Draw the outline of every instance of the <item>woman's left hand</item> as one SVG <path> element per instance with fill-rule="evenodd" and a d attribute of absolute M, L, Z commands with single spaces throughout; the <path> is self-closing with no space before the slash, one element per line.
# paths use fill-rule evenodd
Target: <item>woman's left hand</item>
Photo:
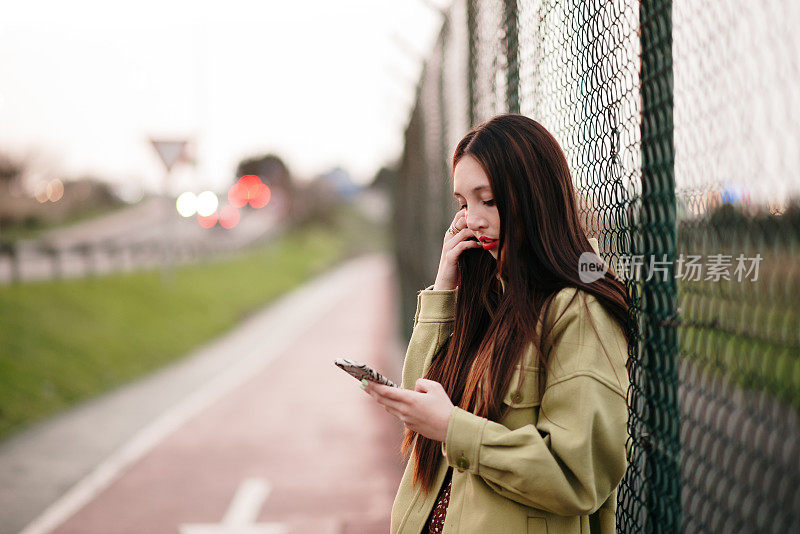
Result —
<path fill-rule="evenodd" d="M 407 428 L 433 440 L 445 442 L 450 416 L 454 407 L 443 387 L 439 382 L 421 378 L 416 381 L 414 390 L 388 386 L 371 381 L 367 381 L 364 390 L 381 404 L 385 410 L 402 421 Z"/>

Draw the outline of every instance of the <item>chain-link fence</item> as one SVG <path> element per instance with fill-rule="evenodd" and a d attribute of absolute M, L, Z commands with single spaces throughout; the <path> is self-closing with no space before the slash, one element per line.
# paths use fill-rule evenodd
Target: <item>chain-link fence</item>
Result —
<path fill-rule="evenodd" d="M 437 44 L 427 60 L 407 131 L 395 192 L 394 241 L 400 276 L 403 317 L 413 317 L 416 293 L 435 279 L 443 236 L 455 210 L 448 165 L 457 141 L 472 126 L 502 111 L 522 113 L 539 121 L 555 135 L 566 154 L 578 193 L 587 235 L 598 238 L 603 256 L 626 281 L 633 302 L 630 315 L 631 402 L 629 468 L 618 490 L 618 528 L 619 532 L 800 532 L 800 251 L 800 36 L 800 4 L 789 0 L 707 2 L 610 0 L 457 0 L 447 10 Z M 410 335 L 411 321 L 403 321 L 404 334 Z"/>

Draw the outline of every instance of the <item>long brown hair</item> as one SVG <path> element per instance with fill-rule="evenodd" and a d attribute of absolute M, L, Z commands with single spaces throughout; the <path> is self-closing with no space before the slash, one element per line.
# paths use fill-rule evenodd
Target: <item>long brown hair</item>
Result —
<path fill-rule="evenodd" d="M 538 350 L 540 372 L 544 375 L 549 355 L 543 352 L 547 331 L 538 339 L 535 325 L 547 315 L 553 296 L 565 287 L 576 287 L 593 294 L 625 331 L 629 301 L 626 288 L 610 268 L 597 282 L 585 283 L 580 280 L 578 269 L 580 254 L 593 250 L 579 219 L 575 192 L 565 156 L 556 139 L 538 122 L 520 114 L 500 114 L 473 128 L 459 142 L 453 155 L 451 174 L 461 158 L 469 154 L 478 161 L 488 177 L 500 216 L 499 261 L 481 249 L 468 249 L 461 253 L 458 262 L 458 291 L 453 334 L 434 357 L 425 377 L 441 383 L 454 405 L 496 422 L 504 416 L 502 399 L 527 345 L 532 341 Z M 400 454 L 407 458 L 413 447 L 415 461 L 412 484 L 420 483 L 426 493 L 432 488 L 441 454 L 440 443 L 406 428 Z M 505 281 L 505 292 L 501 291 L 498 273 Z M 543 394 L 545 379 L 539 379 L 539 393 Z"/>

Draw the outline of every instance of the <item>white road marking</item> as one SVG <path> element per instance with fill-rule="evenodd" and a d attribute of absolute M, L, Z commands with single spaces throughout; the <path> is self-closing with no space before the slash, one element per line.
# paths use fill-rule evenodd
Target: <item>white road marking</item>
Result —
<path fill-rule="evenodd" d="M 287 527 L 280 523 L 255 523 L 259 510 L 271 492 L 272 486 L 266 479 L 253 478 L 244 480 L 240 485 L 221 523 L 217 524 L 183 524 L 179 526 L 180 534 L 283 534 L 287 532 Z"/>

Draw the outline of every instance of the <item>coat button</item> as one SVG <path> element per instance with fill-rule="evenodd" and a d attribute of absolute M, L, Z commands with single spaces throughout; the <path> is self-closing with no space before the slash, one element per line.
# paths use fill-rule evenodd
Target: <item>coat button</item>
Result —
<path fill-rule="evenodd" d="M 512 396 L 512 401 L 516 403 L 520 402 L 522 399 L 521 393 L 517 392 Z"/>
<path fill-rule="evenodd" d="M 461 469 L 468 469 L 469 467 L 469 461 L 463 455 L 456 460 L 456 466 Z"/>

